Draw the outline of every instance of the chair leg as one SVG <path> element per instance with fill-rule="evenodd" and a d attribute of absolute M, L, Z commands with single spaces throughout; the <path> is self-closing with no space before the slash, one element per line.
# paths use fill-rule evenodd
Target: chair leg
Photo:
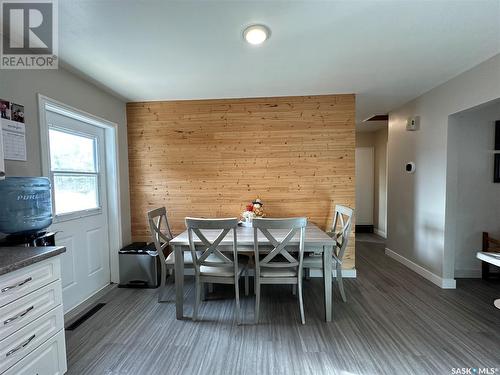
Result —
<path fill-rule="evenodd" d="M 339 287 L 339 289 L 343 302 L 346 302 L 346 296 L 343 283 L 342 274 L 342 269 L 340 264 L 338 264 L 336 268 L 336 275 L 337 283 Z"/>
<path fill-rule="evenodd" d="M 482 262 L 482 279 L 484 280 L 488 280 L 489 276 L 489 264 L 486 262 Z"/>
<path fill-rule="evenodd" d="M 203 283 L 202 293 L 201 298 L 202 301 L 206 301 L 208 297 L 208 285 L 210 284 L 206 283 Z"/>
<path fill-rule="evenodd" d="M 257 277 L 255 279 L 255 293 L 256 297 L 255 308 L 255 314 L 254 312 L 255 318 L 255 324 L 258 324 L 259 320 L 260 299 L 260 283 Z"/>
<path fill-rule="evenodd" d="M 304 275 L 306 280 L 310 280 L 311 276 L 310 278 L 310 268 L 304 268 Z"/>
<path fill-rule="evenodd" d="M 240 307 L 239 288 L 239 284 L 237 280 L 236 279 L 235 286 L 235 295 L 236 309 L 235 314 L 236 312 L 236 320 L 238 325 L 242 324 L 241 323 L 240 316 Z"/>
<path fill-rule="evenodd" d="M 196 278 L 195 283 L 195 299 L 194 304 L 193 315 L 192 320 L 195 321 L 198 319 L 198 310 L 200 302 L 201 296 L 201 289 L 203 285 L 198 278 Z"/>
<path fill-rule="evenodd" d="M 294 295 L 294 297 L 297 293 L 297 286 L 296 284 L 292 284 L 292 295 Z"/>
<path fill-rule="evenodd" d="M 256 294 L 257 286 L 257 276 L 255 272 L 254 274 L 254 294 Z"/>
<path fill-rule="evenodd" d="M 166 267 L 161 267 L 161 278 L 160 285 L 158 291 L 158 303 L 164 302 L 164 299 L 163 299 L 166 289 L 166 284 L 167 272 Z"/>
<path fill-rule="evenodd" d="M 299 278 L 298 281 L 298 290 L 299 304 L 301 319 L 301 323 L 304 324 L 305 324 L 305 319 L 303 302 L 302 283 L 302 278 Z"/>
<path fill-rule="evenodd" d="M 169 272 L 170 277 L 171 275 L 172 280 L 172 284 L 175 284 L 175 269 L 172 268 Z"/>
<path fill-rule="evenodd" d="M 249 278 L 248 271 L 249 273 L 248 268 L 245 272 L 245 296 L 248 296 L 249 294 Z"/>

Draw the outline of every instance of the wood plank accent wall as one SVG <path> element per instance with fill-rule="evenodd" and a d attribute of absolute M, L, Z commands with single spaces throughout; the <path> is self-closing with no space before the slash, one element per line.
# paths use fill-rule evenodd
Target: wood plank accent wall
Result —
<path fill-rule="evenodd" d="M 260 196 L 268 217 L 306 216 L 321 227 L 326 229 L 330 224 L 335 203 L 355 206 L 355 96 L 350 94 L 295 97 L 147 102 L 127 104 L 128 135 L 132 224 L 132 238 L 137 241 L 150 239 L 146 219 L 146 211 L 163 205 L 167 208 L 170 224 L 175 234 L 185 230 L 184 221 L 185 216 L 218 217 L 234 217 L 240 215 L 246 203 Z M 347 256 L 346 269 L 354 266 L 354 235 Z"/>

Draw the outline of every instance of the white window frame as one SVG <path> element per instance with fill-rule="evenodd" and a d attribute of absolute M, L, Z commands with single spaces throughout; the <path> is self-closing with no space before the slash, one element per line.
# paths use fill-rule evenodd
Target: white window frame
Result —
<path fill-rule="evenodd" d="M 123 247 L 122 234 L 121 192 L 120 187 L 118 130 L 117 124 L 68 105 L 56 100 L 38 93 L 38 106 L 40 129 L 42 175 L 49 178 L 50 168 L 48 126 L 45 114 L 47 109 L 75 119 L 84 121 L 96 126 L 103 128 L 105 131 L 105 154 L 107 185 L 107 199 L 109 243 L 110 241 L 109 251 L 111 282 L 119 283 L 118 250 Z"/>
<path fill-rule="evenodd" d="M 99 141 L 97 138 L 91 137 L 87 134 L 60 127 L 47 125 L 47 135 L 49 139 L 48 158 L 49 156 L 49 174 L 51 182 L 51 186 L 53 201 L 53 222 L 55 223 L 72 220 L 79 218 L 101 214 L 102 213 L 101 180 L 100 173 L 101 169 L 99 157 Z M 94 140 L 94 147 L 96 172 L 59 171 L 53 171 L 51 166 L 50 143 L 49 131 L 51 129 L 69 134 L 87 138 Z M 54 177 L 55 174 L 70 175 L 88 175 L 97 176 L 97 200 L 98 206 L 94 208 L 57 214 L 56 209 Z"/>

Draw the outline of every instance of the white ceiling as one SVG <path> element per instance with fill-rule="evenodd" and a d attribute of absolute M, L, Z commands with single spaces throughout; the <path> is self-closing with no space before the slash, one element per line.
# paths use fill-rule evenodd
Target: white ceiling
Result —
<path fill-rule="evenodd" d="M 496 0 L 451 0 L 413 1 L 407 0 L 307 1 L 153 1 L 119 0 L 59 0 L 60 56 L 65 65 L 129 101 L 298 95 L 338 93 L 357 93 L 357 123 L 372 114 L 385 113 L 391 110 L 500 52 L 500 2 Z M 242 30 L 251 23 L 263 23 L 272 29 L 272 37 L 259 47 L 248 45 L 242 39 Z"/>

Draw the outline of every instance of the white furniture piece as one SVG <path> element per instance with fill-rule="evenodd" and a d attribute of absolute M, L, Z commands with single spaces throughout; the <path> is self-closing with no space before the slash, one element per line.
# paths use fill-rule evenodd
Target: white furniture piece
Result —
<path fill-rule="evenodd" d="M 477 252 L 477 253 L 476 257 L 481 260 L 485 262 L 487 262 L 493 265 L 500 267 L 500 253 L 486 252 Z M 500 308 L 500 298 L 494 301 L 495 308 L 496 306 L 499 310 Z"/>
<path fill-rule="evenodd" d="M 319 251 L 323 253 L 323 268 L 325 272 L 323 274 L 324 283 L 325 319 L 328 322 L 332 320 L 332 257 L 333 249 L 336 243 L 329 235 L 312 223 L 305 228 L 304 253 Z M 185 231 L 171 240 L 170 243 L 174 250 L 175 256 L 175 279 L 176 301 L 176 317 L 181 321 L 184 317 L 184 258 L 182 254 L 187 251 L 190 251 L 188 233 L 189 232 Z M 238 253 L 253 253 L 254 239 L 254 232 L 252 228 L 238 226 L 236 233 L 238 241 Z M 273 237 L 280 242 L 287 236 L 288 230 L 279 229 L 272 231 Z M 207 239 L 212 242 L 216 239 L 220 231 L 214 230 L 208 230 L 203 232 Z M 260 232 L 257 237 L 260 246 L 268 246 L 272 248 L 272 243 Z M 219 245 L 224 246 L 232 246 L 233 239 L 231 233 L 221 241 Z M 290 240 L 289 245 L 298 248 L 300 241 L 300 236 L 298 233 Z M 200 247 L 204 246 L 203 242 L 199 239 L 195 238 L 193 239 L 195 247 Z"/>
<path fill-rule="evenodd" d="M 298 295 L 301 323 L 305 325 L 305 321 L 302 292 L 302 266 L 304 251 L 305 230 L 307 223 L 307 217 L 297 218 L 273 219 L 257 218 L 253 219 L 254 237 L 255 279 L 255 292 L 256 296 L 255 311 L 255 324 L 258 324 L 259 319 L 260 301 L 260 294 L 261 284 L 290 284 L 298 287 Z M 264 254 L 259 251 L 259 242 L 258 237 L 259 233 L 263 234 L 269 241 L 273 247 L 270 251 L 266 250 Z M 299 237 L 299 245 L 291 255 L 289 245 L 291 241 L 298 233 Z M 276 239 L 272 232 L 274 230 L 284 230 L 288 232 L 284 238 Z"/>
<path fill-rule="evenodd" d="M 246 267 L 238 261 L 236 228 L 238 224 L 238 218 L 217 219 L 188 218 L 185 219 L 191 253 L 195 270 L 195 298 L 193 314 L 193 320 L 196 321 L 198 317 L 198 309 L 201 297 L 201 291 L 205 283 L 226 284 L 233 284 L 235 288 L 235 292 L 236 308 L 235 308 L 237 324 L 241 323 L 239 292 L 239 279 L 246 271 Z M 219 244 L 231 233 L 232 241 L 232 245 L 224 250 L 231 253 L 229 257 L 220 251 Z M 215 240 L 209 240 L 205 235 L 206 230 L 214 230 L 219 232 Z M 203 250 L 199 251 L 196 247 L 195 242 L 195 237 L 203 243 Z"/>
<path fill-rule="evenodd" d="M 0 374 L 11 375 L 31 374 L 48 375 L 64 374 L 67 370 L 64 328 L 64 319 L 62 301 L 61 272 L 59 257 L 55 256 L 13 271 L 0 275 Z"/>
<path fill-rule="evenodd" d="M 489 263 L 496 266 L 500 267 L 500 253 L 486 252 L 477 252 L 477 258 L 481 260 Z"/>
<path fill-rule="evenodd" d="M 338 283 L 340 293 L 343 301 L 346 302 L 346 296 L 343 284 L 342 273 L 342 265 L 343 257 L 347 248 L 352 227 L 352 221 L 354 210 L 348 207 L 340 205 L 336 205 L 334 215 L 332 227 L 330 234 L 336 242 L 336 246 L 332 255 L 333 259 L 332 260 L 335 266 L 337 283 Z M 321 256 L 313 254 L 304 258 L 303 265 L 308 274 L 310 269 L 322 269 L 323 267 Z M 340 226 L 340 230 L 336 229 Z"/>

